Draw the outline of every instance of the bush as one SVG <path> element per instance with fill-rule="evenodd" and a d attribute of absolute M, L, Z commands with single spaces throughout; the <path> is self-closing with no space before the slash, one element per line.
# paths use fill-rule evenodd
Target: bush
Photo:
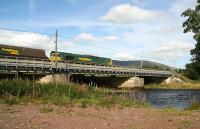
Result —
<path fill-rule="evenodd" d="M 199 80 L 200 78 L 200 77 L 199 73 L 194 64 L 187 64 L 186 66 L 185 75 L 189 78 L 193 80 Z"/>

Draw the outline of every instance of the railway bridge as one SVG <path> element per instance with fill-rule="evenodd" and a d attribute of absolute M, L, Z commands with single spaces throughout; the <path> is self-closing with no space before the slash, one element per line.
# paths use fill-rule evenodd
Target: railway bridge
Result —
<path fill-rule="evenodd" d="M 115 77 L 114 81 L 118 80 L 122 80 L 124 81 L 120 81 L 120 85 L 126 82 L 134 77 L 143 78 L 167 78 L 173 75 L 170 71 L 145 70 L 147 69 L 137 69 L 124 67 L 112 66 L 105 66 L 86 64 L 67 62 L 52 62 L 48 60 L 39 59 L 35 58 L 29 58 L 9 57 L 0 57 L 0 72 L 2 76 L 7 75 L 15 75 L 17 78 L 19 74 L 20 75 L 30 76 L 43 75 L 61 74 L 66 76 L 68 81 L 69 81 L 70 76 L 81 78 L 82 77 L 92 78 L 97 77 L 101 78 L 110 77 L 114 78 Z M 111 83 L 115 83 L 113 82 L 111 81 Z M 141 82 L 142 80 L 138 81 Z"/>

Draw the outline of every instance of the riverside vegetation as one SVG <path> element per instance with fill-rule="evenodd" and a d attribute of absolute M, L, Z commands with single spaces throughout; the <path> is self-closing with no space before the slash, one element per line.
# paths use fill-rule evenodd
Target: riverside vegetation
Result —
<path fill-rule="evenodd" d="M 144 102 L 134 101 L 126 97 L 117 95 L 112 89 L 99 88 L 89 85 L 82 85 L 73 83 L 67 84 L 56 84 L 52 83 L 46 84 L 41 84 L 34 81 L 26 80 L 22 80 L 18 79 L 20 80 L 1 80 L 0 83 L 0 103 L 4 103 L 9 105 L 20 104 L 26 104 L 30 103 L 41 104 L 45 105 L 54 104 L 60 106 L 66 106 L 70 107 L 77 106 L 84 108 L 88 107 L 89 106 L 97 106 L 110 108 L 113 107 L 117 107 L 121 108 L 126 107 L 134 107 L 138 108 L 139 107 L 148 108 L 152 107 L 150 105 Z M 191 110 L 198 110 L 200 109 L 200 105 L 195 100 L 190 107 L 187 109 Z M 49 107 L 44 106 L 44 108 L 42 108 L 41 112 L 48 112 L 53 110 L 50 105 Z"/>
<path fill-rule="evenodd" d="M 192 80 L 187 77 L 184 74 L 177 72 L 174 73 L 175 77 L 176 77 L 182 80 L 183 81 L 182 83 L 178 82 L 179 83 L 174 83 L 164 84 L 166 83 L 160 84 L 153 84 L 145 85 L 144 88 L 149 89 L 200 89 L 200 81 L 196 80 Z"/>
<path fill-rule="evenodd" d="M 147 89 L 200 89 L 200 82 L 198 81 L 192 81 L 194 82 L 179 83 L 165 84 L 153 84 L 145 85 L 144 88 Z"/>
<path fill-rule="evenodd" d="M 33 81 L 27 80 L 1 80 L 0 83 L 0 99 L 1 103 L 4 103 L 12 105 L 13 104 L 24 104 L 32 102 L 33 103 L 49 104 L 53 104 L 62 106 L 69 105 L 67 106 L 72 106 L 77 105 L 82 107 L 93 106 L 114 107 L 112 106 L 121 107 L 128 107 L 132 106 L 139 107 L 146 107 L 149 105 L 141 102 L 135 102 L 129 99 L 124 97 L 118 96 L 112 93 L 110 89 L 101 88 L 97 88 L 93 86 L 82 85 L 78 84 L 70 83 L 72 84 L 52 84 L 54 83 L 46 84 L 41 84 Z"/>

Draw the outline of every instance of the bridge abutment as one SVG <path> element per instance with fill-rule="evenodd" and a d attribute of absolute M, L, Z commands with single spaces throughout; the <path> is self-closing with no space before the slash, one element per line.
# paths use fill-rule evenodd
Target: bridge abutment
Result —
<path fill-rule="evenodd" d="M 132 77 L 130 78 L 120 85 L 118 88 L 140 88 L 144 87 L 144 78 L 134 77 Z"/>
<path fill-rule="evenodd" d="M 65 84 L 70 83 L 70 75 L 68 74 L 54 74 L 50 75 L 46 75 L 45 77 L 43 77 L 40 79 L 39 80 L 40 83 L 54 83 Z"/>

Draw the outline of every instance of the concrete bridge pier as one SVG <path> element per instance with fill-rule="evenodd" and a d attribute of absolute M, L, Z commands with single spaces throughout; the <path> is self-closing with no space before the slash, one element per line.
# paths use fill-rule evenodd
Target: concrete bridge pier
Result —
<path fill-rule="evenodd" d="M 130 78 L 124 82 L 119 86 L 117 87 L 120 88 L 142 88 L 144 85 L 144 78 L 134 77 L 132 77 Z"/>
<path fill-rule="evenodd" d="M 67 74 L 60 74 L 62 73 L 58 74 L 46 75 L 46 76 L 41 78 L 39 81 L 41 83 L 56 83 L 65 84 L 70 83 L 70 75 L 69 74 L 65 75 Z"/>

